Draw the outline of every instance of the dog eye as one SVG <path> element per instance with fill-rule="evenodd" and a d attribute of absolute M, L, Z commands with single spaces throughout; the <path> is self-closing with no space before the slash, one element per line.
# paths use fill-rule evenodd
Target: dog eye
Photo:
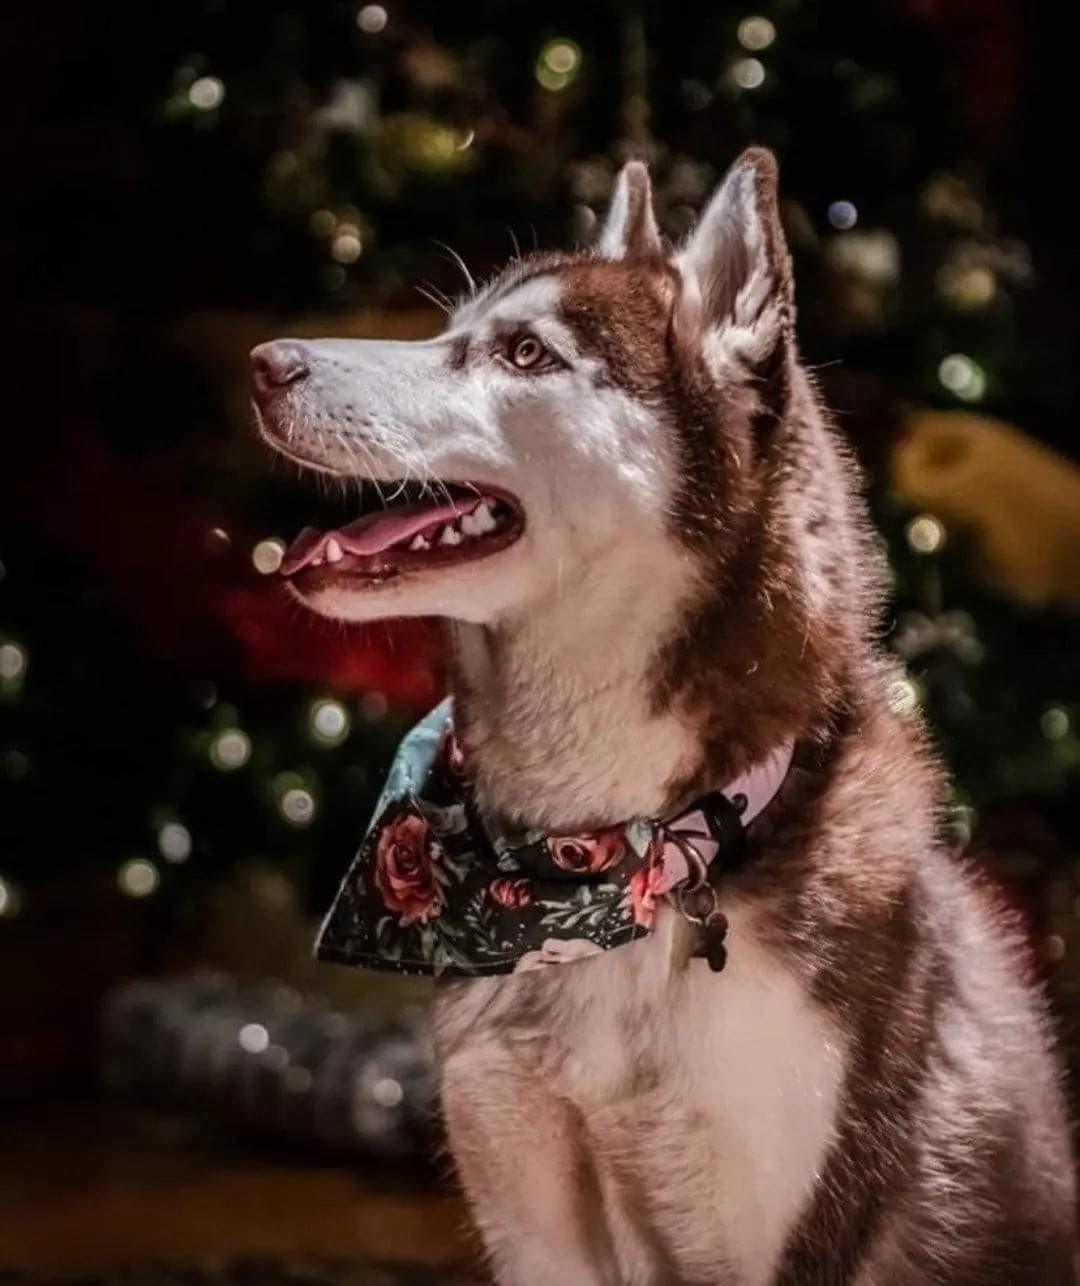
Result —
<path fill-rule="evenodd" d="M 510 350 L 510 359 L 516 367 L 523 370 L 534 369 L 546 359 L 550 359 L 550 355 L 545 347 L 535 336 L 525 335 L 517 338 L 513 343 Z"/>

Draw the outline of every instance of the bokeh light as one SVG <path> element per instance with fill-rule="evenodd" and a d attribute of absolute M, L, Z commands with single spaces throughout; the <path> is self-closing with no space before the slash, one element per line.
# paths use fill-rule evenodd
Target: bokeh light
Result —
<path fill-rule="evenodd" d="M 353 264 L 361 256 L 363 249 L 363 244 L 358 233 L 351 230 L 339 231 L 333 238 L 330 249 L 332 257 L 340 264 Z"/>
<path fill-rule="evenodd" d="M 735 61 L 730 67 L 730 77 L 733 83 L 737 88 L 745 90 L 752 90 L 761 86 L 766 78 L 765 66 L 757 58 L 742 58 Z"/>
<path fill-rule="evenodd" d="M 330 698 L 322 698 L 313 702 L 309 712 L 308 725 L 312 739 L 325 746 L 338 746 L 348 737 L 351 725 L 351 718 L 348 710 L 340 701 Z"/>
<path fill-rule="evenodd" d="M 939 380 L 944 387 L 962 401 L 976 401 L 982 398 L 986 389 L 986 376 L 980 365 L 967 355 L 961 354 L 951 354 L 942 360 L 938 369 Z"/>
<path fill-rule="evenodd" d="M 888 704 L 893 711 L 899 714 L 911 714 L 918 708 L 920 701 L 920 693 L 919 688 L 915 681 L 909 677 L 904 677 L 891 683 L 887 692 Z"/>
<path fill-rule="evenodd" d="M 173 821 L 162 824 L 158 831 L 158 846 L 161 856 L 167 861 L 174 864 L 182 863 L 188 859 L 192 850 L 192 838 L 189 830 L 181 823 Z"/>
<path fill-rule="evenodd" d="M 160 874 L 156 866 L 146 859 L 136 858 L 123 863 L 117 873 L 117 882 L 122 893 L 132 898 L 145 898 L 155 893 L 160 884 Z"/>
<path fill-rule="evenodd" d="M 231 771 L 241 768 L 247 763 L 251 753 L 251 742 L 247 734 L 237 726 L 221 729 L 212 739 L 210 746 L 210 758 L 215 767 L 223 771 Z"/>
<path fill-rule="evenodd" d="M 255 545 L 252 551 L 252 562 L 256 570 L 264 575 L 273 574 L 280 569 L 286 547 L 285 542 L 275 537 L 261 540 Z"/>
<path fill-rule="evenodd" d="M 221 105 L 225 97 L 225 85 L 219 78 L 212 76 L 203 76 L 195 80 L 188 89 L 188 97 L 191 105 L 200 110 L 206 111 L 215 109 Z"/>
<path fill-rule="evenodd" d="M 260 1054 L 267 1050 L 270 1043 L 269 1033 L 266 1027 L 259 1023 L 252 1022 L 242 1026 L 237 1035 L 237 1041 L 239 1045 L 245 1052 L 253 1054 Z"/>
<path fill-rule="evenodd" d="M 1040 719 L 1040 729 L 1048 741 L 1061 741 L 1070 733 L 1071 721 L 1068 713 L 1062 706 L 1051 706 L 1042 712 Z"/>
<path fill-rule="evenodd" d="M 848 230 L 854 227 L 858 221 L 858 211 L 855 205 L 847 200 L 836 200 L 829 205 L 827 211 L 827 217 L 830 224 L 839 230 Z"/>
<path fill-rule="evenodd" d="M 13 918 L 21 908 L 21 895 L 17 887 L 6 878 L 0 875 L 0 918 Z"/>
<path fill-rule="evenodd" d="M 24 678 L 28 665 L 28 653 L 22 645 L 12 641 L 6 641 L 0 645 L 0 682 L 11 684 L 17 684 Z"/>
<path fill-rule="evenodd" d="M 927 555 L 938 552 L 945 545 L 946 533 L 944 526 L 938 518 L 931 514 L 920 514 L 912 519 L 907 525 L 905 532 L 907 541 L 911 549 L 917 553 Z"/>
<path fill-rule="evenodd" d="M 581 49 L 574 41 L 564 38 L 555 38 L 545 43 L 541 50 L 537 61 L 535 73 L 538 81 L 543 88 L 556 92 L 567 88 L 576 78 L 580 71 L 582 59 Z"/>
<path fill-rule="evenodd" d="M 294 786 L 284 791 L 281 796 L 279 806 L 282 817 L 292 826 L 303 827 L 310 825 L 314 819 L 316 811 L 316 804 L 313 796 L 307 788 L 302 786 Z"/>
<path fill-rule="evenodd" d="M 739 24 L 737 30 L 737 37 L 739 42 L 745 49 L 756 52 L 768 48 L 774 41 L 776 37 L 776 29 L 773 23 L 766 17 L 754 15 L 744 18 Z"/>
<path fill-rule="evenodd" d="M 356 21 L 360 30 L 366 34 L 376 34 L 384 30 L 388 21 L 388 13 L 384 6 L 376 4 L 369 4 L 361 7 L 357 14 Z"/>

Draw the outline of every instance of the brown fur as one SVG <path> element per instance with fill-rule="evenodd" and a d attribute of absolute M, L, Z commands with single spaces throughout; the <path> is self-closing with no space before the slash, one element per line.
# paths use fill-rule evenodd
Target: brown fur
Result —
<path fill-rule="evenodd" d="M 804 1209 L 788 1237 L 773 1281 L 779 1284 L 1052 1283 L 1072 1281 L 1074 1240 L 1072 1164 L 1059 1087 L 1040 1006 L 1017 975 L 1015 930 L 981 900 L 965 873 L 942 849 L 936 826 L 943 785 L 916 718 L 893 714 L 883 697 L 896 672 L 874 642 L 884 576 L 861 508 L 857 470 L 828 427 L 806 372 L 797 364 L 787 308 L 772 344 L 737 388 L 719 387 L 673 315 L 679 276 L 654 257 L 605 262 L 558 257 L 517 269 L 513 279 L 549 273 L 561 280 L 561 316 L 609 381 L 661 412 L 678 444 L 683 488 L 671 517 L 673 533 L 701 558 L 701 589 L 678 632 L 660 642 L 649 676 L 656 711 L 679 711 L 698 728 L 699 763 L 667 788 L 670 805 L 730 778 L 788 735 L 798 740 L 797 763 L 779 801 L 751 832 L 749 862 L 724 895 L 756 910 L 759 933 L 851 1040 L 834 1141 Z M 512 1097 L 532 1118 L 495 1132 L 491 1147 L 529 1146 L 536 1126 L 565 1138 L 567 1173 L 566 1216 L 585 1240 L 618 1208 L 630 1211 L 656 1286 L 737 1280 L 718 1262 L 705 1278 L 694 1274 L 650 1191 L 664 1173 L 658 1147 L 681 1148 L 677 1109 L 653 1129 L 595 1125 L 556 1090 L 577 1052 L 571 980 L 544 977 L 485 993 L 482 1010 L 459 998 L 442 1008 L 439 1042 L 450 1066 L 461 1041 L 515 1050 Z M 663 1094 L 649 1004 L 631 1004 L 619 1026 L 638 1047 L 633 1076 L 618 1092 L 643 1106 Z M 473 1110 L 450 1078 L 447 1119 L 468 1179 L 484 1153 L 469 1136 L 491 1118 L 481 1077 Z M 805 542 L 829 537 L 832 546 L 820 567 L 825 601 L 809 602 L 799 583 Z M 620 1281 L 613 1247 L 594 1243 L 589 1251 L 599 1281 Z M 771 253 L 781 295 L 790 298 L 790 267 L 783 249 Z M 677 935 L 671 968 L 687 969 L 692 941 Z M 479 1195 L 512 1183 L 506 1174 L 468 1184 Z M 513 1264 L 515 1251 L 491 1235 L 497 1264 Z M 511 640 L 490 639 L 495 674 Z M 628 1131 L 613 1153 L 612 1128 Z"/>
<path fill-rule="evenodd" d="M 940 838 L 944 780 L 918 716 L 894 711 L 887 698 L 902 672 L 878 643 L 884 569 L 870 532 L 857 468 L 830 425 L 795 346 L 791 268 L 777 212 L 775 162 L 755 150 L 736 164 L 689 243 L 667 260 L 657 237 L 642 166 L 624 170 L 598 255 L 541 255 L 520 263 L 457 311 L 442 349 L 423 348 L 438 393 L 527 404 L 549 452 L 533 493 L 549 503 L 556 560 L 527 562 L 537 586 L 500 583 L 500 607 L 469 612 L 452 627 L 456 716 L 480 806 L 516 826 L 572 832 L 666 811 L 727 782 L 785 742 L 795 743 L 793 766 L 776 800 L 748 829 L 745 864 L 720 876 L 718 897 L 731 924 L 727 968 L 715 975 L 696 954 L 698 931 L 668 903 L 647 940 L 554 969 L 446 986 L 435 1014 L 445 1119 L 454 1158 L 501 1286 L 1005 1286 L 1054 1286 L 1072 1279 L 1076 1247 L 1074 1171 L 1056 1060 L 1041 1000 L 1022 970 L 1020 935 Z M 329 350 L 317 404 L 287 418 L 289 448 L 317 461 L 349 433 L 367 448 L 379 417 L 354 412 L 348 371 L 374 369 L 373 399 L 395 386 L 385 353 L 367 369 Z M 506 369 L 518 323 L 512 292 L 535 282 L 519 299 L 577 352 L 544 417 L 544 385 L 552 366 Z M 584 545 L 574 543 L 613 455 L 612 490 L 627 487 Z M 563 508 L 549 502 L 565 484 L 559 449 L 593 468 Z M 590 396 L 604 427 L 581 457 L 559 433 L 587 433 Z M 525 484 L 533 483 L 532 436 L 517 452 L 498 435 Z M 406 432 L 401 405 L 390 398 L 395 442 Z M 652 454 L 636 472 L 626 442 Z"/>

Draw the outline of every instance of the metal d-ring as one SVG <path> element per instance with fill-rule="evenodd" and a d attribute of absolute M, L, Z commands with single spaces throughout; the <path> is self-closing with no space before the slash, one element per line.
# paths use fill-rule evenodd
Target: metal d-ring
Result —
<path fill-rule="evenodd" d="M 708 882 L 689 889 L 680 886 L 675 891 L 675 898 L 678 909 L 689 922 L 706 928 L 720 915 L 719 899 L 715 887 Z M 691 907 L 688 903 L 689 899 L 698 900 L 698 905 Z M 707 898 L 707 905 L 701 905 L 701 898 Z"/>

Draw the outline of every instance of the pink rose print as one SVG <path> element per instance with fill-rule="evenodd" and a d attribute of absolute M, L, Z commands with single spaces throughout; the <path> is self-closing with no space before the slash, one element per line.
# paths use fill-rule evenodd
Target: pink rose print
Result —
<path fill-rule="evenodd" d="M 506 908 L 514 909 L 526 906 L 531 902 L 532 898 L 528 880 L 501 877 L 492 881 L 489 887 L 488 892 L 493 901 Z"/>
<path fill-rule="evenodd" d="M 443 889 L 440 881 L 443 877 L 438 865 L 440 847 L 432 837 L 429 823 L 423 818 L 413 815 L 404 815 L 380 829 L 376 844 L 374 880 L 385 906 L 397 915 L 401 925 L 406 926 L 416 922 L 424 923 L 440 914 L 444 903 Z"/>
<path fill-rule="evenodd" d="M 650 927 L 655 917 L 657 899 L 663 895 L 668 886 L 663 858 L 663 844 L 654 844 L 650 846 L 647 862 L 633 874 L 629 884 L 635 923 Z"/>
<path fill-rule="evenodd" d="M 547 840 L 549 854 L 554 862 L 563 869 L 582 874 L 598 873 L 617 865 L 625 854 L 627 845 L 623 827 L 614 827 L 589 836 L 572 837 L 568 836 L 552 837 Z"/>

